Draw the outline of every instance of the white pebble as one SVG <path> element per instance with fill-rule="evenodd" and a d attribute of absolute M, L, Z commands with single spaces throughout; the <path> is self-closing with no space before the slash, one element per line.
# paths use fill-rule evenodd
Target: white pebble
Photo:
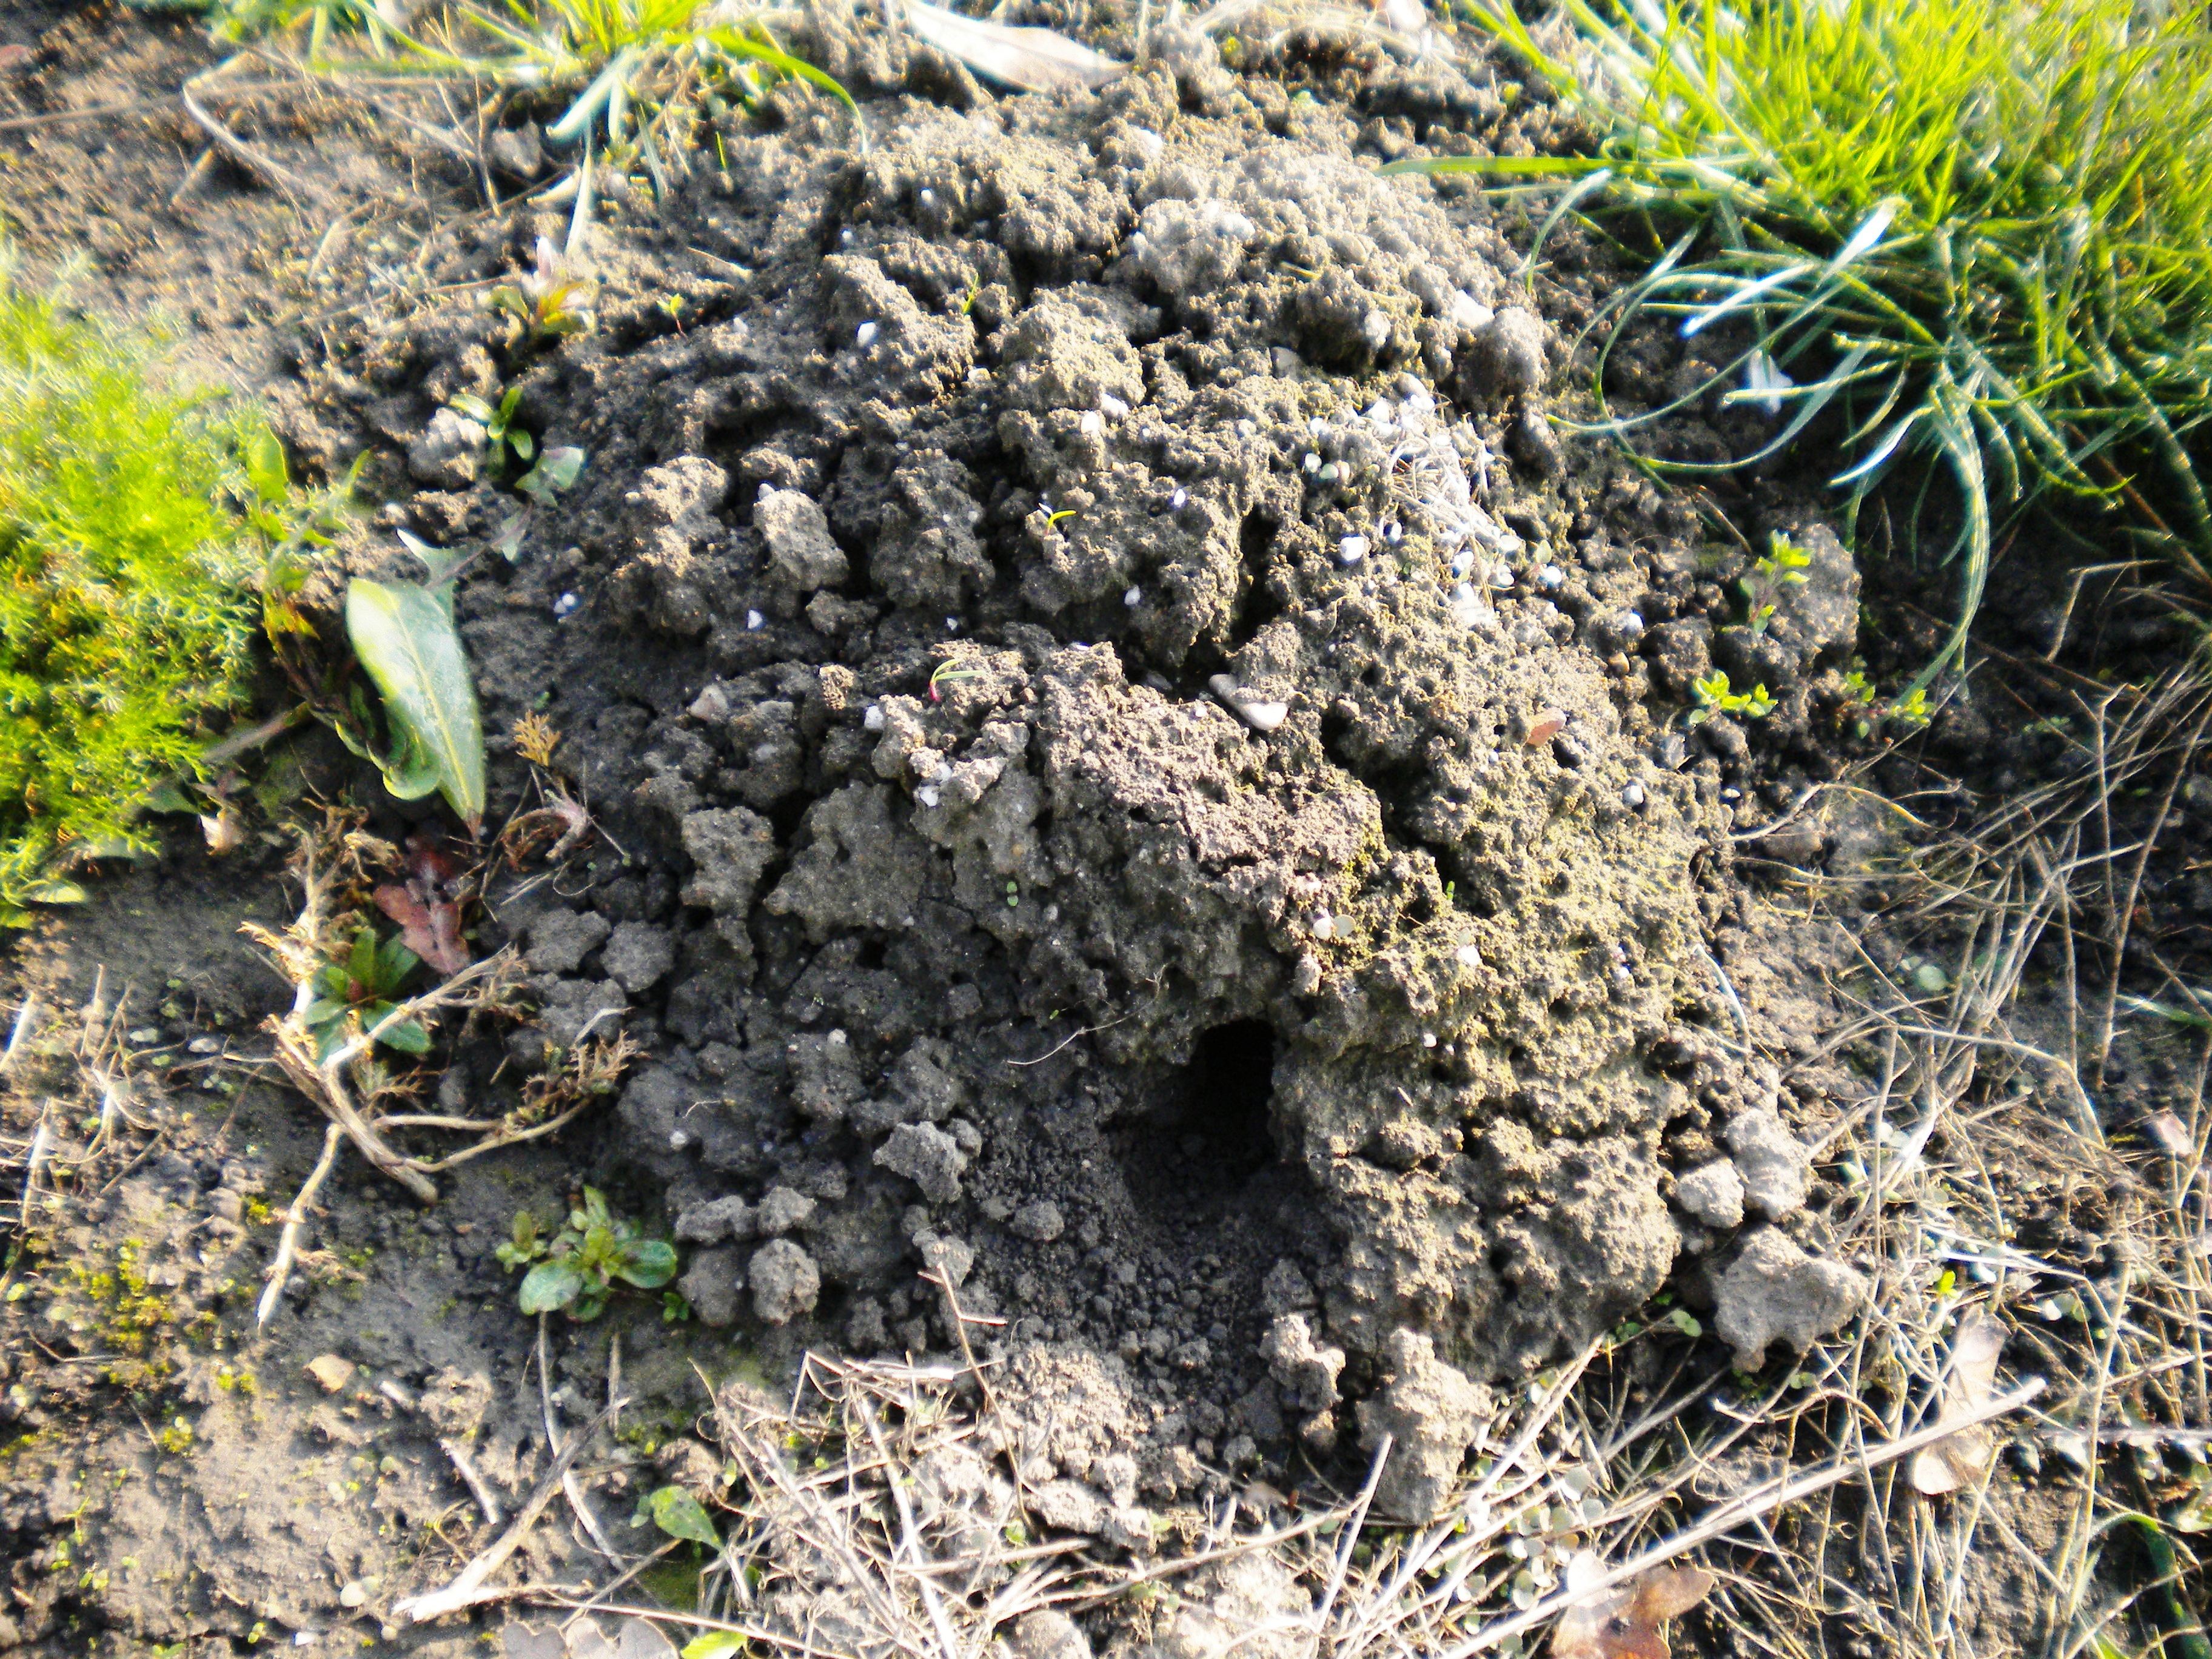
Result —
<path fill-rule="evenodd" d="M 1087 410 L 1080 418 L 1079 428 L 1082 434 L 1086 436 L 1096 436 L 1103 433 L 1103 416 L 1097 410 Z"/>
<path fill-rule="evenodd" d="M 188 1053 L 196 1055 L 208 1055 L 221 1053 L 224 1046 L 224 1039 L 216 1036 L 204 1036 L 191 1040 L 187 1046 Z"/>
<path fill-rule="evenodd" d="M 871 704 L 866 709 L 863 718 L 864 729 L 871 732 L 881 732 L 885 727 L 885 715 L 880 705 Z"/>
<path fill-rule="evenodd" d="M 747 610 L 744 624 L 749 631 L 757 631 L 764 625 L 764 617 L 757 610 Z"/>
<path fill-rule="evenodd" d="M 681 1151 L 686 1148 L 690 1143 L 690 1137 L 687 1132 L 680 1128 L 671 1131 L 668 1137 L 669 1146 L 673 1150 Z"/>
<path fill-rule="evenodd" d="M 1304 471 L 1309 474 L 1317 474 L 1322 465 L 1321 457 L 1316 453 L 1309 452 L 1304 457 L 1303 464 Z"/>
<path fill-rule="evenodd" d="M 854 240 L 854 234 L 852 228 L 845 228 L 840 230 L 839 238 L 841 246 L 850 246 Z"/>
<path fill-rule="evenodd" d="M 1455 954 L 1457 961 L 1462 967 L 1471 969 L 1479 969 L 1481 964 L 1481 957 L 1478 949 L 1474 944 L 1463 944 L 1458 947 Z"/>
<path fill-rule="evenodd" d="M 1383 521 L 1381 529 L 1382 538 L 1387 544 L 1395 547 L 1401 541 L 1403 534 L 1402 527 L 1395 520 Z"/>
<path fill-rule="evenodd" d="M 560 595 L 552 607 L 552 613 L 556 620 L 565 619 L 578 609 L 580 602 L 578 595 L 569 591 Z"/>
<path fill-rule="evenodd" d="M 958 617 L 948 617 L 945 620 L 945 624 L 948 632 L 957 632 L 960 625 Z"/>
<path fill-rule="evenodd" d="M 1287 717 L 1287 703 L 1255 698 L 1229 676 L 1222 673 L 1210 678 L 1207 686 L 1216 698 L 1251 728 L 1265 735 L 1279 728 Z"/>
<path fill-rule="evenodd" d="M 1437 1039 L 1435 1034 L 1431 1032 L 1424 1032 L 1422 1038 L 1423 1048 L 1432 1049 L 1437 1046 Z"/>
<path fill-rule="evenodd" d="M 1616 630 L 1625 640 L 1632 641 L 1641 637 L 1645 630 L 1645 625 L 1640 613 L 1632 609 L 1622 612 L 1616 621 Z"/>
<path fill-rule="evenodd" d="M 916 799 L 924 807 L 933 808 L 939 806 L 941 798 L 939 790 L 936 786 L 931 785 L 920 787 L 916 793 Z"/>
<path fill-rule="evenodd" d="M 1123 596 L 1123 602 L 1126 607 L 1133 610 L 1138 608 L 1142 601 L 1141 588 L 1134 585 L 1127 589 Z"/>
<path fill-rule="evenodd" d="M 925 186 L 919 193 L 919 201 L 923 207 L 934 207 L 936 199 L 933 189 Z"/>
<path fill-rule="evenodd" d="M 1632 781 L 1623 788 L 1621 798 L 1624 805 L 1632 810 L 1641 808 L 1646 802 L 1647 793 L 1644 785 L 1639 781 Z"/>
<path fill-rule="evenodd" d="M 1327 421 L 1321 416 L 1310 417 L 1308 424 L 1310 432 L 1316 436 L 1325 434 L 1328 428 Z"/>
<path fill-rule="evenodd" d="M 1331 914 L 1324 911 L 1316 914 L 1310 923 L 1310 931 L 1315 938 L 1327 941 L 1334 936 L 1335 929 L 1334 919 Z"/>
<path fill-rule="evenodd" d="M 860 324 L 856 331 L 855 338 L 857 347 L 864 349 L 872 344 L 878 336 L 878 324 L 872 319 Z"/>
<path fill-rule="evenodd" d="M 1100 410 L 1106 417 L 1117 420 L 1126 416 L 1130 411 L 1130 406 L 1125 400 L 1111 393 L 1103 393 L 1100 398 Z"/>
<path fill-rule="evenodd" d="M 1180 512 L 1187 504 L 1188 497 L 1185 490 L 1178 486 L 1172 493 L 1170 502 L 1171 511 Z"/>
<path fill-rule="evenodd" d="M 1365 535 L 1352 534 L 1345 536 L 1340 543 L 1340 557 L 1342 563 L 1347 567 L 1356 564 L 1368 555 L 1371 544 Z"/>
<path fill-rule="evenodd" d="M 1556 592 L 1564 586 L 1565 580 L 1565 573 L 1558 566 L 1547 564 L 1540 570 L 1537 576 L 1538 586 L 1546 592 Z"/>

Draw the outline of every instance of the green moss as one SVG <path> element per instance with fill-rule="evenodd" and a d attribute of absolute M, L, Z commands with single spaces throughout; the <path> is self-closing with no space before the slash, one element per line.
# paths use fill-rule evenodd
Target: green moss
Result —
<path fill-rule="evenodd" d="M 149 376 L 149 343 L 104 323 L 69 317 L 53 294 L 27 291 L 0 249 L 0 920 L 21 921 L 21 903 L 52 893 L 57 855 L 126 848 L 143 838 L 135 818 L 150 789 L 167 776 L 195 772 L 210 717 L 237 704 L 258 607 L 249 582 L 258 554 L 242 509 L 251 493 L 244 458 L 257 429 L 239 407 L 159 388 Z"/>

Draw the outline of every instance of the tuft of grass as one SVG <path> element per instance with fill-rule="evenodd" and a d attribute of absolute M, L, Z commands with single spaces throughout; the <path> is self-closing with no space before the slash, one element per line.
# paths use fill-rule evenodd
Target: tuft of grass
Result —
<path fill-rule="evenodd" d="M 2051 490 L 2124 508 L 2124 523 L 2212 586 L 2212 520 L 2191 447 L 2212 404 L 2212 39 L 2199 8 L 2138 0 L 1787 0 L 1739 9 L 1684 0 L 1627 0 L 1617 12 L 1563 0 L 1574 44 L 1548 50 L 1505 0 L 1472 0 L 1478 22 L 1532 66 L 1595 135 L 1594 153 L 1577 157 L 1455 158 L 1400 164 L 1396 170 L 1466 171 L 1572 186 L 1561 207 L 1629 209 L 1657 231 L 1666 252 L 1601 319 L 1676 317 L 1686 337 L 1717 326 L 1735 349 L 1720 374 L 1728 403 L 1765 409 L 1778 429 L 1739 466 L 1780 450 L 1832 405 L 1841 416 L 1844 464 L 1834 480 L 1857 501 L 1896 463 L 1916 452 L 1952 475 L 1961 499 L 1962 594 L 1956 628 L 1911 690 L 1924 688 L 1961 650 L 1987 573 L 1995 514 Z M 1620 435 L 1713 394 L 1711 380 L 1660 410 L 1600 423 Z"/>
<path fill-rule="evenodd" d="M 111 326 L 67 316 L 55 295 L 27 289 L 5 251 L 0 251 L 0 921 L 21 925 L 26 903 L 76 896 L 57 869 L 67 857 L 126 852 L 143 841 L 135 820 L 150 789 L 167 777 L 198 773 L 208 718 L 238 703 L 258 611 L 251 585 L 259 551 L 248 516 L 255 495 L 249 463 L 258 428 L 239 408 L 160 389 L 149 380 L 147 343 Z"/>

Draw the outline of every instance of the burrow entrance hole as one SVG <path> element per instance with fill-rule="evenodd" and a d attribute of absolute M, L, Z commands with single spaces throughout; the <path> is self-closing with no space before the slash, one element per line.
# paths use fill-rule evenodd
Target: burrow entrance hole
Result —
<path fill-rule="evenodd" d="M 1274 1033 L 1264 1021 L 1240 1020 L 1212 1028 L 1198 1036 L 1188 1061 L 1173 1073 L 1156 1109 L 1121 1125 L 1120 1158 L 1131 1194 L 1140 1209 L 1164 1221 L 1184 1223 L 1286 1179 L 1296 1179 L 1296 1161 L 1282 1158 L 1273 1128 Z"/>

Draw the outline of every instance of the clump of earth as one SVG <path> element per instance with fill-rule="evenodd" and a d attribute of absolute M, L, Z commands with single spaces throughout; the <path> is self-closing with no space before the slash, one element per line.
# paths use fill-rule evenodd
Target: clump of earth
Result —
<path fill-rule="evenodd" d="M 990 1353 L 1031 1400 L 1072 1399 L 1053 1458 L 1100 1532 L 1140 1493 L 1188 1494 L 1207 1472 L 1396 1443 L 1383 1508 L 1425 1516 L 1441 1498 L 1488 1395 L 1609 1328 L 1695 1258 L 1745 1362 L 1840 1325 L 1858 1284 L 1778 1228 L 1805 1202 L 1805 1158 L 1736 1043 L 1705 941 L 1731 820 L 1641 654 L 1696 574 L 1698 526 L 1545 420 L 1566 353 L 1477 194 L 1376 173 L 1362 121 L 1493 134 L 1505 112 L 1488 67 L 1283 55 L 1282 72 L 1350 77 L 1349 106 L 1226 70 L 1212 40 L 1158 28 L 1130 74 L 1095 95 L 994 99 L 948 58 L 826 8 L 787 42 L 863 98 L 872 144 L 856 154 L 846 115 L 793 86 L 659 203 L 618 181 L 582 256 L 601 295 L 598 331 L 549 349 L 522 343 L 472 295 L 343 350 L 284 411 L 294 448 L 335 467 L 370 443 L 398 526 L 454 546 L 495 533 L 514 507 L 449 400 L 521 384 L 520 420 L 589 458 L 577 489 L 531 523 L 520 560 L 471 579 L 459 604 L 492 729 L 541 713 L 608 836 L 586 874 L 492 893 L 495 929 L 520 945 L 544 1028 L 462 1054 L 445 1097 L 495 1089 L 583 1032 L 625 1028 L 648 1052 L 622 1097 L 612 1149 L 663 1186 L 697 1316 L 775 1364 L 805 1349 Z M 1803 678 L 1850 653 L 1856 579 L 1832 536 L 1790 523 L 1815 562 L 1759 645 Z M 507 271 L 566 220 L 520 210 L 475 233 L 477 276 Z"/>

